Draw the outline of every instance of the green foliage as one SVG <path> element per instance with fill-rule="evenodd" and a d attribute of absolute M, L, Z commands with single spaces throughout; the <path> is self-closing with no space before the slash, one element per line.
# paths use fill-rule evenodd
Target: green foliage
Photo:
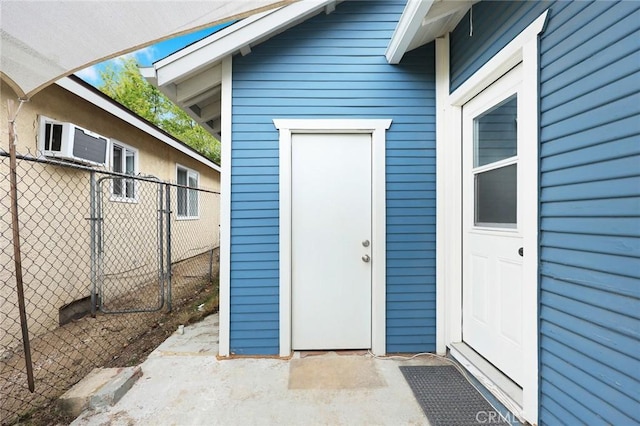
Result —
<path fill-rule="evenodd" d="M 155 87 L 148 83 L 139 72 L 137 64 L 134 58 L 121 59 L 121 64 L 117 65 L 110 64 L 101 74 L 103 83 L 99 88 L 102 92 L 194 149 L 216 163 L 220 165 L 220 142 L 198 124 L 185 112 L 172 102 Z"/>

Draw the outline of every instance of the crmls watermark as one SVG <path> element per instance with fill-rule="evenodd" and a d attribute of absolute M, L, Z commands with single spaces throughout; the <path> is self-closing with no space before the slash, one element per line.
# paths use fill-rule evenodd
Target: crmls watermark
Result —
<path fill-rule="evenodd" d="M 504 414 L 497 411 L 480 411 L 476 413 L 475 419 L 478 424 L 502 424 L 506 422 L 507 424 L 518 423 L 518 419 L 512 413 L 508 413 Z"/>

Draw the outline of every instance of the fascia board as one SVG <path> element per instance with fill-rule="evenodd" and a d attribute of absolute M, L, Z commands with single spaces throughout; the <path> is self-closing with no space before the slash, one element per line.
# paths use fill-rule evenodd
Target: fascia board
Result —
<path fill-rule="evenodd" d="M 331 4 L 333 0 L 302 0 L 276 10 L 243 20 L 195 44 L 185 51 L 181 51 L 158 62 L 154 65 L 156 73 L 158 87 L 181 80 L 209 65 L 220 62 L 224 57 L 232 55 L 245 46 L 258 41 L 263 41 L 270 35 L 279 33 L 291 25 L 304 20 L 324 10 L 325 6 Z"/>
<path fill-rule="evenodd" d="M 434 0 L 409 0 L 401 16 L 385 53 L 388 63 L 393 64 L 398 64 L 407 50 L 410 44 L 420 28 L 423 20 L 433 5 Z"/>

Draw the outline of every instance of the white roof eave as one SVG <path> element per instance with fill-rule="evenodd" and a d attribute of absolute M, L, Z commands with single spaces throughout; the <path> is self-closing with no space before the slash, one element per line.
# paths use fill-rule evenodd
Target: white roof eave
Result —
<path fill-rule="evenodd" d="M 172 83 L 184 80 L 208 67 L 216 66 L 226 57 L 237 53 L 246 48 L 261 42 L 311 17 L 324 10 L 331 12 L 335 6 L 336 0 L 301 0 L 281 8 L 261 13 L 236 23 L 202 40 L 155 63 L 153 67 L 155 71 L 155 78 L 159 87 L 167 86 Z"/>
<path fill-rule="evenodd" d="M 142 68 L 141 73 L 149 82 L 158 88 L 197 122 L 216 137 L 220 138 L 221 117 L 223 113 L 221 106 L 222 60 L 238 53 L 245 55 L 251 53 L 251 48 L 288 29 L 322 12 L 331 13 L 340 1 L 334 0 L 301 0 L 282 7 L 262 12 L 237 22 L 155 63 L 150 67 Z"/>
<path fill-rule="evenodd" d="M 87 87 L 83 84 L 69 77 L 65 77 L 55 82 L 55 84 L 89 102 L 97 107 L 130 124 L 144 132 L 210 168 L 220 173 L 222 168 L 212 161 L 203 156 L 181 142 L 170 136 L 155 126 L 123 107 L 116 105 L 114 101 L 110 99 L 95 89 Z"/>
<path fill-rule="evenodd" d="M 385 53 L 388 63 L 393 64 L 398 64 L 407 52 L 430 42 L 454 29 L 462 18 L 476 1 L 448 0 L 409 0 L 407 3 Z"/>
<path fill-rule="evenodd" d="M 420 28 L 422 21 L 431 8 L 434 2 L 433 0 L 415 1 L 417 0 L 409 0 L 407 3 L 391 39 L 385 55 L 389 63 L 394 64 L 398 64 L 404 55 L 408 50 L 409 45 Z"/>

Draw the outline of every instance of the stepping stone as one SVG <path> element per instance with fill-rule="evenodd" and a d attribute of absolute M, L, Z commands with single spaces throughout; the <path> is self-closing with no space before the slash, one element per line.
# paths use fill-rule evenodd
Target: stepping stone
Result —
<path fill-rule="evenodd" d="M 129 390 L 142 374 L 140 366 L 135 367 L 117 368 L 95 368 L 84 378 L 61 396 L 58 401 L 59 408 L 67 415 L 75 417 L 79 416 L 81 412 L 87 409 L 95 409 L 115 404 Z"/>

